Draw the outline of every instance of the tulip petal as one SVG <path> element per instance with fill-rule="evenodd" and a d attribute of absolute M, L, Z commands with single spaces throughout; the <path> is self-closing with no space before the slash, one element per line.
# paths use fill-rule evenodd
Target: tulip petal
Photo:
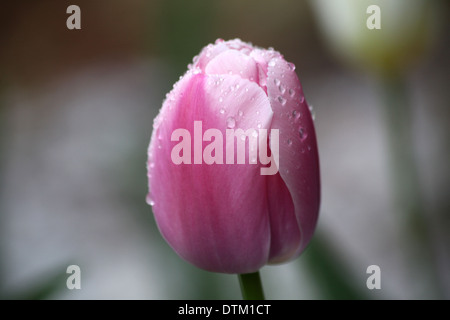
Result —
<path fill-rule="evenodd" d="M 192 66 L 199 68 L 204 72 L 207 65 L 211 60 L 212 59 L 221 53 L 229 49 L 228 48 L 227 44 L 223 41 L 217 40 L 215 44 L 210 44 L 203 48 L 200 54 L 195 58 L 194 59 L 194 65 Z"/>
<path fill-rule="evenodd" d="M 268 72 L 267 89 L 273 112 L 274 112 L 271 129 L 279 129 L 279 172 L 289 191 L 294 202 L 295 212 L 302 237 L 298 252 L 299 253 L 305 248 L 313 234 L 318 216 L 320 197 L 319 166 L 317 144 L 312 117 L 304 97 L 301 86 L 293 66 L 280 57 L 275 57 L 268 64 Z"/>
<path fill-rule="evenodd" d="M 272 119 L 272 110 L 266 95 L 258 85 L 238 76 L 207 76 L 203 74 L 187 73 L 170 94 L 164 104 L 154 130 L 149 150 L 149 179 L 150 197 L 155 200 L 153 210 L 159 228 L 163 236 L 178 254 L 198 267 L 211 271 L 229 273 L 243 273 L 254 272 L 267 263 L 270 249 L 270 226 L 266 195 L 266 176 L 260 176 L 260 165 L 250 164 L 247 154 L 245 164 L 185 164 L 175 165 L 171 158 L 172 147 L 179 142 L 171 140 L 172 131 L 179 128 L 188 129 L 194 141 L 194 121 L 202 121 L 203 132 L 211 128 L 219 129 L 224 139 L 223 158 L 226 154 L 225 129 L 230 126 L 228 119 L 234 117 L 233 127 L 245 130 L 259 125 L 268 130 Z M 210 142 L 203 142 L 203 148 Z"/>
<path fill-rule="evenodd" d="M 207 74 L 211 75 L 214 74 L 234 74 L 239 75 L 243 78 L 252 81 L 258 82 L 259 77 L 258 74 L 258 70 L 256 62 L 249 56 L 236 50 L 228 50 L 223 52 L 218 55 L 208 63 L 205 70 Z"/>
<path fill-rule="evenodd" d="M 269 260 L 270 263 L 277 263 L 286 261 L 296 257 L 296 252 L 298 251 L 301 238 L 300 230 L 295 213 L 293 201 L 289 191 L 285 183 L 282 179 L 279 173 L 275 175 L 267 176 L 267 196 L 270 216 L 271 238 L 271 242 Z"/>

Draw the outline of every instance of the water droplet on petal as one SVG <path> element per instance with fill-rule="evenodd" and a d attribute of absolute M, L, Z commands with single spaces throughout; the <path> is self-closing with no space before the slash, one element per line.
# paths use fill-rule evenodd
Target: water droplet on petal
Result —
<path fill-rule="evenodd" d="M 313 120 L 315 120 L 315 112 L 312 105 L 310 105 L 309 108 L 311 115 Z"/>
<path fill-rule="evenodd" d="M 295 92 L 291 87 L 288 91 L 288 92 L 290 96 L 290 97 L 294 97 L 295 93 Z"/>
<path fill-rule="evenodd" d="M 249 90 L 246 86 L 245 91 L 246 92 L 250 91 Z"/>
<path fill-rule="evenodd" d="M 225 113 L 225 109 L 221 108 L 219 111 L 220 114 L 224 114 Z"/>
<path fill-rule="evenodd" d="M 301 113 L 299 111 L 295 110 L 292 112 L 292 115 L 295 121 L 296 121 L 301 117 Z"/>
<path fill-rule="evenodd" d="M 273 80 L 273 81 L 276 86 L 279 86 L 280 84 L 280 80 L 276 78 Z"/>
<path fill-rule="evenodd" d="M 236 123 L 235 119 L 233 118 L 235 117 L 228 117 L 227 120 L 227 127 L 232 129 L 233 128 L 235 127 Z"/>
<path fill-rule="evenodd" d="M 286 104 L 286 99 L 282 98 L 284 97 L 278 96 L 277 99 L 279 103 L 283 106 Z"/>
<path fill-rule="evenodd" d="M 256 130 L 253 130 L 252 135 L 255 139 L 256 138 L 258 137 L 258 134 Z"/>
<path fill-rule="evenodd" d="M 238 114 L 241 118 L 243 116 L 243 112 L 244 111 L 240 110 L 239 109 Z"/>
<path fill-rule="evenodd" d="M 262 127 L 260 122 L 258 120 L 257 127 L 259 129 Z"/>
<path fill-rule="evenodd" d="M 300 138 L 302 142 L 306 139 L 307 135 L 307 133 L 305 129 L 301 126 L 300 126 L 298 130 Z"/>
<path fill-rule="evenodd" d="M 146 200 L 147 204 L 151 205 L 152 207 L 155 203 L 150 194 L 149 193 L 146 197 Z"/>
<path fill-rule="evenodd" d="M 219 102 L 223 102 L 223 97 L 219 97 Z"/>
<path fill-rule="evenodd" d="M 281 94 L 284 94 L 286 90 L 284 86 L 281 84 L 278 86 L 278 88 Z"/>
<path fill-rule="evenodd" d="M 276 64 L 275 60 L 273 59 L 269 61 L 268 66 L 270 67 L 274 67 Z"/>
<path fill-rule="evenodd" d="M 288 146 L 291 146 L 292 145 L 292 141 L 293 140 L 289 139 L 287 141 Z"/>
<path fill-rule="evenodd" d="M 289 62 L 288 65 L 289 70 L 294 71 L 296 67 L 294 64 Z"/>
<path fill-rule="evenodd" d="M 312 151 L 310 150 L 312 149 L 310 145 L 307 146 L 308 151 Z"/>
<path fill-rule="evenodd" d="M 244 135 L 243 133 L 240 137 L 241 140 L 244 141 L 245 141 L 246 137 L 245 133 Z"/>

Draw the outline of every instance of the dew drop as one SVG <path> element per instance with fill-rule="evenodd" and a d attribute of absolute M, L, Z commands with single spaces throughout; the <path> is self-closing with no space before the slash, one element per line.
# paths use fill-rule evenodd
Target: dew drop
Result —
<path fill-rule="evenodd" d="M 257 112 L 256 110 L 256 115 L 259 115 L 260 113 L 259 109 Z"/>
<path fill-rule="evenodd" d="M 288 63 L 288 66 L 289 70 L 294 71 L 296 67 L 295 64 L 291 63 Z"/>
<path fill-rule="evenodd" d="M 235 119 L 233 118 L 235 117 L 228 117 L 227 120 L 227 127 L 232 129 L 233 128 L 235 127 L 236 123 Z"/>
<path fill-rule="evenodd" d="M 223 97 L 219 97 L 219 102 L 223 102 Z"/>
<path fill-rule="evenodd" d="M 279 103 L 283 106 L 286 104 L 286 99 L 282 98 L 284 97 L 278 96 L 277 99 Z"/>
<path fill-rule="evenodd" d="M 246 92 L 250 91 L 249 90 L 246 86 L 245 91 Z"/>
<path fill-rule="evenodd" d="M 243 116 L 243 112 L 244 111 L 240 110 L 239 109 L 238 114 L 241 118 Z"/>
<path fill-rule="evenodd" d="M 225 113 L 225 109 L 221 108 L 219 111 L 220 114 L 224 114 Z"/>
<path fill-rule="evenodd" d="M 292 141 L 293 140 L 289 139 L 287 141 L 288 146 L 291 146 L 292 145 Z"/>
<path fill-rule="evenodd" d="M 258 120 L 257 127 L 259 129 L 262 127 L 260 122 Z"/>
<path fill-rule="evenodd" d="M 256 138 L 258 137 L 258 134 L 256 130 L 253 130 L 252 135 L 255 139 Z"/>
<path fill-rule="evenodd" d="M 152 207 L 155 203 L 150 194 L 149 193 L 146 197 L 146 200 L 147 204 L 151 205 Z"/>
<path fill-rule="evenodd" d="M 312 149 L 310 145 L 307 146 L 308 151 L 312 151 L 310 150 Z"/>
<path fill-rule="evenodd" d="M 280 84 L 280 80 L 276 78 L 273 80 L 273 81 L 276 86 L 279 86 Z"/>
<path fill-rule="evenodd" d="M 307 135 L 306 131 L 301 125 L 298 130 L 300 138 L 302 142 L 306 139 Z"/>
<path fill-rule="evenodd" d="M 269 61 L 268 66 L 270 67 L 274 67 L 276 64 L 275 60 L 273 59 Z"/>
<path fill-rule="evenodd" d="M 291 87 L 288 91 L 290 97 L 294 97 L 295 93 L 295 92 Z"/>
<path fill-rule="evenodd" d="M 309 108 L 311 115 L 313 120 L 315 120 L 315 112 L 312 105 L 310 105 Z"/>
<path fill-rule="evenodd" d="M 286 90 L 286 89 L 281 83 L 278 87 L 279 90 L 281 94 L 284 94 Z"/>
<path fill-rule="evenodd" d="M 245 141 L 246 137 L 245 133 L 244 135 L 243 133 L 240 137 L 241 140 L 244 141 Z"/>

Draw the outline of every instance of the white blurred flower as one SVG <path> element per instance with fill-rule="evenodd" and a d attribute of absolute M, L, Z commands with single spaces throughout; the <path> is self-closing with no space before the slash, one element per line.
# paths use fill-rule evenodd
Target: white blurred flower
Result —
<path fill-rule="evenodd" d="M 362 68 L 384 74 L 396 74 L 410 67 L 414 62 L 418 60 L 431 45 L 436 36 L 439 1 L 416 0 L 314 0 L 310 2 L 317 16 L 319 24 L 326 39 L 332 50 L 340 56 L 345 61 Z M 367 28 L 367 21 L 374 13 L 367 13 L 367 8 L 372 5 L 377 5 L 380 9 L 381 29 L 371 29 Z"/>

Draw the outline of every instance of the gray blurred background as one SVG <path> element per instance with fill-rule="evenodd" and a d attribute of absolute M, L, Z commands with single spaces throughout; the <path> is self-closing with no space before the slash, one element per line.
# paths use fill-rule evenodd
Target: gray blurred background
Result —
<path fill-rule="evenodd" d="M 419 62 L 406 73 L 411 105 L 413 141 L 424 207 L 422 214 L 430 231 L 430 252 L 422 252 L 411 239 L 411 230 L 395 206 L 389 170 L 389 141 L 375 77 L 341 63 L 326 46 L 309 2 L 289 0 L 169 1 L 117 0 L 75 1 L 19 1 L 0 3 L 0 298 L 59 299 L 241 299 L 236 275 L 215 274 L 200 270 L 181 260 L 163 240 L 155 224 L 150 207 L 144 202 L 147 191 L 146 159 L 152 124 L 166 94 L 200 49 L 218 38 L 229 39 L 238 37 L 261 47 L 273 47 L 295 64 L 308 102 L 314 107 L 321 165 L 322 191 L 321 211 L 316 236 L 307 250 L 299 259 L 283 265 L 263 267 L 261 273 L 267 299 L 415 299 L 450 298 L 450 169 L 449 46 L 448 3 L 444 5 L 436 40 Z M 67 290 L 65 269 L 72 263 L 81 267 L 81 290 Z M 366 268 L 373 263 L 381 267 L 381 290 L 368 290 Z M 81 30 L 68 30 L 66 9 L 72 3 L 81 7 Z"/>

